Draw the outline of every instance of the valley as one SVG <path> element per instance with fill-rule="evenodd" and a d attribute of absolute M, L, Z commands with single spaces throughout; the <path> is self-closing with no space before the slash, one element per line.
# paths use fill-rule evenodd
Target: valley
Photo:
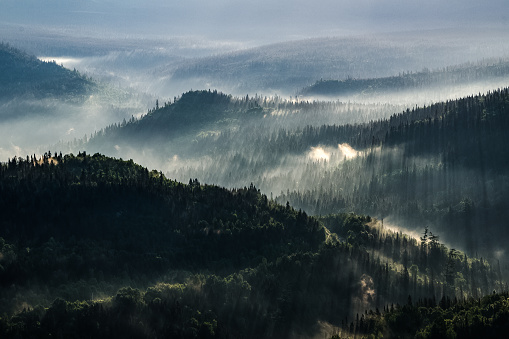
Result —
<path fill-rule="evenodd" d="M 509 40 L 503 0 L 482 6 L 476 3 L 442 5 L 435 1 L 421 7 L 384 0 L 383 5 L 366 1 L 344 8 L 328 1 L 245 4 L 223 1 L 213 4 L 192 1 L 174 5 L 161 1 L 54 2 L 46 4 L 28 0 L 26 10 L 8 0 L 0 17 L 0 311 L 0 338 L 355 338 L 499 338 L 507 333 L 509 262 L 507 258 L 509 182 Z"/>

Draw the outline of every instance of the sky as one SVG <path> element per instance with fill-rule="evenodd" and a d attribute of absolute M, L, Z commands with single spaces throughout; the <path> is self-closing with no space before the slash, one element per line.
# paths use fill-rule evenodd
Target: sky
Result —
<path fill-rule="evenodd" d="M 423 29 L 483 26 L 509 27 L 509 2 L 502 0 L 475 1 L 471 0 L 430 0 L 426 1 L 406 0 L 278 0 L 262 0 L 256 1 L 223 0 L 209 1 L 197 0 L 175 1 L 151 0 L 145 1 L 123 0 L 0 0 L 0 23 L 18 25 L 37 25 L 60 29 L 75 30 L 84 34 L 127 36 L 137 35 L 146 36 L 199 36 L 207 39 L 245 41 L 252 41 L 262 43 L 314 37 L 346 35 L 385 31 L 403 31 Z"/>

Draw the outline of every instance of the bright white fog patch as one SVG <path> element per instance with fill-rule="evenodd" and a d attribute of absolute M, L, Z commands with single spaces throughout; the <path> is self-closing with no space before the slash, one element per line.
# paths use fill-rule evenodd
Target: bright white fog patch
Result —
<path fill-rule="evenodd" d="M 308 157 L 314 161 L 329 161 L 330 157 L 330 153 L 326 152 L 322 147 L 311 147 L 311 149 L 308 154 Z"/>
<path fill-rule="evenodd" d="M 314 162 L 318 162 L 322 161 L 337 164 L 341 162 L 346 159 L 348 160 L 359 156 L 360 152 L 357 151 L 347 143 L 338 144 L 338 148 L 318 146 L 314 147 L 310 147 L 310 149 L 307 154 L 307 158 Z"/>
<path fill-rule="evenodd" d="M 357 151 L 353 148 L 347 143 L 342 143 L 344 144 L 338 144 L 338 148 L 341 153 L 348 159 L 351 159 L 358 156 L 359 152 Z"/>
<path fill-rule="evenodd" d="M 383 226 L 385 230 L 388 230 L 397 233 L 401 232 L 414 239 L 420 242 L 420 238 L 422 234 L 418 231 L 409 229 L 396 224 L 396 223 L 391 222 L 393 221 L 388 217 L 383 222 Z M 421 231 L 424 231 L 424 227 L 423 230 Z"/>
<path fill-rule="evenodd" d="M 59 57 L 39 56 L 38 59 L 45 62 L 54 62 L 59 65 L 63 65 L 65 67 L 69 69 L 79 66 L 82 61 L 83 60 L 79 58 L 65 57 Z"/>

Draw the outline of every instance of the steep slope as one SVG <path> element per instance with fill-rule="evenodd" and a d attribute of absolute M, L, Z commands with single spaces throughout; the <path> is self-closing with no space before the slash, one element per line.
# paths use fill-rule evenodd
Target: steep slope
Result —
<path fill-rule="evenodd" d="M 62 292 L 58 285 L 85 280 L 95 279 L 115 285 L 121 276 L 124 283 L 145 284 L 173 270 L 212 270 L 216 272 L 231 272 L 259 262 L 263 256 L 271 260 L 280 255 L 298 250 L 315 250 L 324 239 L 324 231 L 317 221 L 309 218 L 304 214 L 276 204 L 263 196 L 253 187 L 231 191 L 214 186 L 200 185 L 196 180 L 187 185 L 168 180 L 161 174 L 136 165 L 131 161 L 114 160 L 97 154 L 93 156 L 80 155 L 50 158 L 47 154 L 38 164 L 31 159 L 14 159 L 0 169 L 0 206 L 2 210 L 1 233 L 8 243 L 16 244 L 17 253 L 9 264 L 2 269 L 2 285 L 6 287 L 40 285 Z M 9 295 L 5 289 L 4 299 Z"/>
<path fill-rule="evenodd" d="M 150 139 L 155 137 L 162 136 L 168 139 L 172 139 L 181 135 L 191 135 L 193 137 L 201 131 L 214 130 L 225 126 L 230 127 L 236 127 L 235 121 L 242 117 L 240 114 L 246 109 L 245 104 L 239 105 L 238 100 L 232 100 L 232 97 L 225 94 L 210 90 L 208 91 L 193 91 L 185 93 L 178 101 L 175 99 L 174 104 L 166 103 L 160 109 L 158 106 L 134 124 L 126 125 L 122 132 L 124 136 L 133 135 L 139 138 L 141 143 L 144 138 L 146 143 L 150 143 Z"/>
<path fill-rule="evenodd" d="M 168 180 L 159 172 L 148 170 L 130 161 L 115 160 L 98 154 L 91 156 L 80 154 L 53 158 L 45 156 L 39 165 L 31 159 L 14 159 L 6 166 L 2 166 L 1 205 L 4 213 L 10 210 L 18 211 L 2 219 L 2 231 L 10 241 L 23 242 L 27 247 L 39 246 L 51 239 L 56 242 L 71 238 L 107 243 L 111 242 L 125 251 L 148 249 L 154 253 L 153 261 L 157 262 L 157 253 L 163 251 L 172 265 L 207 267 L 227 257 L 234 259 L 231 253 L 236 253 L 241 260 L 243 254 L 254 250 L 253 246 L 263 248 L 279 243 L 286 237 L 294 243 L 304 241 L 311 246 L 323 240 L 324 234 L 317 222 L 303 215 L 270 202 L 253 187 L 232 191 L 209 185 L 202 186 L 195 180 L 186 185 Z M 141 225 L 148 226 L 146 233 L 131 237 Z M 199 251 L 204 257 L 196 258 L 188 257 L 187 251 Z M 113 273 L 116 262 L 111 260 L 109 269 L 104 269 L 104 274 Z M 234 238 L 238 241 L 249 234 L 240 247 L 231 242 Z M 270 256 L 262 250 L 260 254 Z M 233 260 L 229 265 L 237 266 Z M 208 247 L 215 248 L 209 253 Z M 221 247 L 227 252 L 218 251 Z M 264 244 L 258 243 L 263 239 Z M 186 263 L 188 259 L 193 263 Z"/>
<path fill-rule="evenodd" d="M 353 138 L 348 140 L 355 147 L 365 148 L 365 153 L 339 165 L 317 164 L 309 168 L 297 179 L 301 182 L 308 180 L 318 187 L 283 194 L 280 201 L 287 201 L 314 214 L 322 214 L 347 210 L 361 211 L 382 218 L 391 218 L 392 222 L 420 228 L 430 225 L 436 225 L 446 241 L 462 248 L 472 255 L 480 252 L 503 259 L 501 254 L 509 237 L 506 226 L 507 214 L 505 206 L 509 173 L 508 155 L 506 147 L 509 110 L 509 91 L 505 89 L 485 95 L 473 96 L 459 100 L 434 105 L 393 116 L 390 120 L 373 123 L 354 130 Z M 316 136 L 317 130 L 310 130 L 308 140 L 318 139 L 323 144 L 334 141 L 335 133 L 341 133 L 342 128 L 331 128 L 321 138 Z M 324 173 L 319 179 L 315 173 Z"/>

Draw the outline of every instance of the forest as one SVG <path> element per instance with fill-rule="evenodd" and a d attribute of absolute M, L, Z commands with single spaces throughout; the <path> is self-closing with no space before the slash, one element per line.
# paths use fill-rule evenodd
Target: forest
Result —
<path fill-rule="evenodd" d="M 61 141 L 71 141 L 82 136 L 91 130 L 137 115 L 148 107 L 148 101 L 152 106 L 153 99 L 151 95 L 135 92 L 131 89 L 117 87 L 74 69 L 67 69 L 53 60 L 44 61 L 10 44 L 2 42 L 0 37 L 0 156 L 3 162 L 9 157 L 35 153 L 41 154 L 48 150 L 39 151 L 39 147 Z"/>
<path fill-rule="evenodd" d="M 31 0 L 24 4 L 7 0 L 0 11 L 0 304 L 0 338 L 269 338 L 273 339 L 488 338 L 505 337 L 509 326 L 509 261 L 507 255 L 509 209 L 509 152 L 506 147 L 509 127 L 509 49 L 506 2 L 495 0 L 488 5 L 469 0 L 445 5 L 435 0 L 418 5 L 389 0 L 345 1 L 215 2 L 118 1 L 43 2 Z"/>
<path fill-rule="evenodd" d="M 165 175 L 186 182 L 190 177 L 227 187 L 243 187 L 253 182 L 262 192 L 283 204 L 287 202 L 313 215 L 354 212 L 388 220 L 395 224 L 404 224 L 407 229 L 419 232 L 426 227 L 432 227 L 442 234 L 442 239 L 455 247 L 461 246 L 468 254 L 501 259 L 505 242 L 509 237 L 504 226 L 508 216 L 506 212 L 508 155 L 504 146 L 508 125 L 507 114 L 509 98 L 508 89 L 501 89 L 485 94 L 479 94 L 456 100 L 410 109 L 383 118 L 383 109 L 390 111 L 394 106 L 379 106 L 283 100 L 278 98 L 237 98 L 214 91 L 199 91 L 189 92 L 148 112 L 145 116 L 106 128 L 75 144 L 58 145 L 69 151 L 82 148 L 97 149 L 116 156 L 130 157 L 158 168 L 165 168 Z M 338 114 L 342 120 L 350 119 L 349 124 L 321 124 L 320 120 L 333 120 Z M 367 123 L 358 123 L 359 114 L 369 116 L 370 112 L 381 114 Z"/>
<path fill-rule="evenodd" d="M 31 96 L 38 99 L 49 97 L 59 96 L 69 100 L 83 100 L 84 96 L 88 96 L 96 90 L 96 84 L 80 74 L 76 70 L 70 71 L 62 67 L 58 67 L 55 62 L 43 62 L 35 57 L 23 52 L 4 43 L 0 43 L 0 70 L 2 77 L 0 84 L 0 101 L 15 96 Z"/>
<path fill-rule="evenodd" d="M 348 213 L 321 217 L 311 217 L 287 204 L 281 205 L 261 193 L 253 186 L 230 190 L 192 180 L 187 185 L 167 179 L 161 172 L 147 170 L 131 161 L 118 160 L 98 154 L 59 155 L 48 152 L 39 160 L 32 156 L 11 159 L 0 166 L 0 181 L 3 237 L 1 241 L 1 334 L 5 338 L 90 336 L 99 337 L 248 337 L 292 337 L 299 333 L 330 333 L 349 330 L 353 314 L 372 309 L 385 309 L 395 302 L 404 303 L 411 294 L 415 300 L 422 298 L 468 300 L 496 291 L 507 291 L 498 262 L 474 258 L 442 244 L 438 236 L 425 229 L 421 241 L 388 229 L 375 219 Z M 331 331 L 323 330 L 324 322 Z"/>
<path fill-rule="evenodd" d="M 452 66 L 433 71 L 426 69 L 420 72 L 412 73 L 414 72 L 403 73 L 396 76 L 367 79 L 358 79 L 348 78 L 344 80 L 321 80 L 312 85 L 305 88 L 299 93 L 305 97 L 312 96 L 318 96 L 331 97 L 348 94 L 356 94 L 366 97 L 371 97 L 378 94 L 394 95 L 394 93 L 416 89 L 422 90 L 426 88 L 437 87 L 442 88 L 453 85 L 458 86 L 458 85 L 481 81 L 489 81 L 497 78 L 502 79 L 508 75 L 509 69 L 508 61 L 504 60 L 483 61 L 476 64 L 471 64 Z"/>
<path fill-rule="evenodd" d="M 432 299 L 420 299 L 414 303 L 410 297 L 404 305 L 397 304 L 383 310 L 375 312 L 371 311 L 363 314 L 349 325 L 344 331 L 350 336 L 377 337 L 384 333 L 392 337 L 439 338 L 498 338 L 503 337 L 507 330 L 508 322 L 508 293 L 494 293 L 481 298 L 468 300 L 460 300 L 444 297 L 439 301 Z M 330 338 L 337 339 L 342 337 L 336 334 Z"/>
<path fill-rule="evenodd" d="M 423 70 L 430 70 L 432 76 L 437 71 L 449 68 L 468 68 L 477 64 L 488 66 L 501 62 L 508 53 L 507 41 L 503 30 L 493 30 L 487 34 L 481 29 L 472 30 L 466 35 L 464 30 L 432 31 L 420 31 L 413 28 L 405 32 L 386 32 L 382 34 L 317 37 L 280 42 L 188 60 L 163 68 L 163 75 L 168 79 L 162 79 L 161 86 L 173 89 L 177 83 L 185 86 L 175 90 L 194 88 L 202 89 L 211 86 L 236 95 L 242 95 L 246 93 L 276 93 L 293 96 L 300 93 L 302 89 L 314 84 L 319 80 L 370 79 L 381 78 L 377 82 L 387 84 L 387 78 L 393 78 L 400 74 L 409 73 L 419 74 Z M 448 78 L 453 78 L 460 73 L 455 71 L 446 75 L 443 83 L 437 83 L 447 93 L 452 87 L 446 86 Z M 417 83 L 430 83 L 430 75 L 421 78 Z M 395 90 L 383 99 L 389 100 L 398 94 Z M 494 89 L 492 79 L 483 90 Z M 472 94 L 467 89 L 462 95 Z M 478 78 L 487 78 L 490 71 L 488 73 Z M 369 96 L 363 96 L 364 101 Z M 436 34 L 441 35 L 437 40 Z"/>

